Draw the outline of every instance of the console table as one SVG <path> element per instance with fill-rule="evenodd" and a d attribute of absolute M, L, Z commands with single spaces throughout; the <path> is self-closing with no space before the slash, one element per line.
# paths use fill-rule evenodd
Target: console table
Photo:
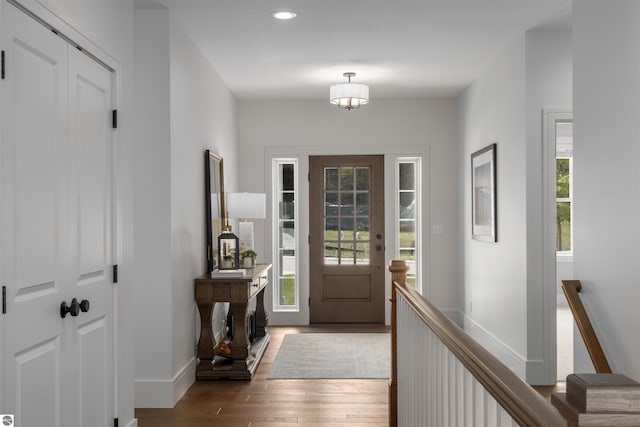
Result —
<path fill-rule="evenodd" d="M 247 269 L 243 277 L 212 277 L 208 274 L 195 279 L 195 297 L 201 321 L 201 330 L 197 348 L 198 363 L 196 371 L 196 380 L 227 379 L 251 380 L 265 351 L 270 338 L 266 330 L 267 318 L 263 302 L 265 289 L 269 282 L 268 275 L 272 264 L 258 264 L 252 269 Z M 231 354 L 227 357 L 215 356 L 215 343 L 212 326 L 212 318 L 213 308 L 216 302 L 230 302 L 230 311 L 233 316 Z M 248 320 L 251 315 L 256 320 L 252 322 L 253 336 L 249 337 L 247 333 Z"/>

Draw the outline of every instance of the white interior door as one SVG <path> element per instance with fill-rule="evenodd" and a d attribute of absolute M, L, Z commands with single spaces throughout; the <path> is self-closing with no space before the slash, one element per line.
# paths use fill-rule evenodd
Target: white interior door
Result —
<path fill-rule="evenodd" d="M 92 426 L 113 425 L 113 368 L 114 364 L 113 327 L 112 239 L 112 127 L 111 122 L 112 98 L 112 73 L 84 54 L 69 46 L 69 100 L 70 166 L 69 170 L 70 208 L 69 216 L 70 228 L 71 268 L 74 272 L 69 284 L 71 291 L 69 297 L 90 302 L 89 310 L 76 317 L 70 317 L 66 325 L 70 342 L 65 348 L 69 355 L 63 359 L 70 365 L 68 371 L 75 380 L 74 389 L 78 392 L 77 399 L 71 402 L 79 426 Z"/>
<path fill-rule="evenodd" d="M 2 17 L 2 36 L 6 74 L 2 84 L 2 139 L 0 150 L 2 252 L 0 256 L 0 284 L 6 287 L 6 314 L 1 315 L 2 335 L 2 372 L 0 413 L 15 414 L 16 426 L 105 426 L 113 424 L 113 293 L 110 270 L 112 254 L 112 181 L 110 112 L 111 108 L 111 73 L 46 28 L 6 2 Z M 63 301 L 70 304 L 73 298 L 89 301 L 89 311 L 62 317 L 59 310 Z"/>

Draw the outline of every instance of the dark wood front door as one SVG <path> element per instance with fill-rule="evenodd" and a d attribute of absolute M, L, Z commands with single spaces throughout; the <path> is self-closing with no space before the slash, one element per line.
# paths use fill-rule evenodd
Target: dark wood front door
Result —
<path fill-rule="evenodd" d="M 312 323 L 330 322 L 334 323 L 353 322 L 384 322 L 384 261 L 384 156 L 312 156 L 310 161 L 310 319 Z"/>

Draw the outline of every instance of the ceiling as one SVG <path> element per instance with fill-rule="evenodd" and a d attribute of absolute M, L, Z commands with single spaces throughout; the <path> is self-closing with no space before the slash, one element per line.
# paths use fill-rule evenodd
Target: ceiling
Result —
<path fill-rule="evenodd" d="M 372 102 L 376 98 L 431 97 L 450 97 L 459 94 L 466 86 L 479 77 L 498 56 L 520 39 L 526 30 L 541 27 L 551 29 L 570 28 L 571 0 L 134 0 L 136 9 L 167 8 L 199 47 L 233 93 L 240 99 L 327 99 L 329 84 L 345 82 L 342 73 L 349 71 L 358 73 L 352 81 L 369 84 Z M 299 16 L 291 21 L 276 21 L 270 13 L 282 9 L 294 10 Z"/>

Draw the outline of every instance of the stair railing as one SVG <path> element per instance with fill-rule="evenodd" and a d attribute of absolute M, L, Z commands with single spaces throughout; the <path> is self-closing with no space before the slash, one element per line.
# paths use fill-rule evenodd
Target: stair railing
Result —
<path fill-rule="evenodd" d="M 586 347 L 595 369 L 597 373 L 607 374 L 612 372 L 611 368 L 598 339 L 579 295 L 582 288 L 580 280 L 562 280 L 562 288 L 578 328 L 583 339 Z"/>
<path fill-rule="evenodd" d="M 509 426 L 567 426 L 566 422 L 557 410 L 537 392 L 469 336 L 445 315 L 410 287 L 406 285 L 406 266 L 404 261 L 393 261 L 389 268 L 392 274 L 392 366 L 389 390 L 390 414 L 388 425 L 406 427 L 437 427 L 459 425 L 472 425 L 480 427 Z"/>

